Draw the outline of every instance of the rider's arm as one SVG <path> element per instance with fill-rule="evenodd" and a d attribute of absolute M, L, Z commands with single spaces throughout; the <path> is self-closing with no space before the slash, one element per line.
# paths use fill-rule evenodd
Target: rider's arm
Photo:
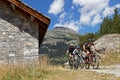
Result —
<path fill-rule="evenodd" d="M 74 55 L 76 52 L 76 48 L 73 52 Z"/>
<path fill-rule="evenodd" d="M 76 53 L 79 54 L 79 52 L 76 48 L 73 52 L 74 56 Z"/>
<path fill-rule="evenodd" d="M 75 53 L 77 52 L 78 54 L 78 50 L 76 49 L 72 52 Z"/>
<path fill-rule="evenodd" d="M 67 55 L 69 52 L 69 50 L 67 50 L 66 53 Z"/>
<path fill-rule="evenodd" d="M 83 45 L 83 50 L 87 50 L 85 48 L 85 45 Z"/>
<path fill-rule="evenodd" d="M 98 51 L 100 51 L 95 47 L 97 46 L 93 45 L 95 50 Z"/>

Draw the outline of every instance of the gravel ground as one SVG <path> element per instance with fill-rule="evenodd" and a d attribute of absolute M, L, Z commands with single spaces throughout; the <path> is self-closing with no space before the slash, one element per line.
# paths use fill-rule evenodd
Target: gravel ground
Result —
<path fill-rule="evenodd" d="M 120 77 L 120 64 L 115 64 L 117 65 L 104 66 L 100 66 L 100 69 L 93 70 L 93 69 L 89 71 L 94 71 L 100 73 L 107 74 L 111 74 L 117 77 Z"/>

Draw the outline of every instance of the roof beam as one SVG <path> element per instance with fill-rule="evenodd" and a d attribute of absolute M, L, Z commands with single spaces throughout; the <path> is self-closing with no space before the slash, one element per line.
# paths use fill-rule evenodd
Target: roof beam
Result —
<path fill-rule="evenodd" d="M 28 13 L 33 16 L 37 19 L 48 25 L 49 25 L 50 21 L 51 20 L 47 17 L 43 15 L 35 10 L 34 10 L 30 7 L 26 5 L 20 1 L 16 0 L 5 0 L 11 3 L 17 7 Z"/>

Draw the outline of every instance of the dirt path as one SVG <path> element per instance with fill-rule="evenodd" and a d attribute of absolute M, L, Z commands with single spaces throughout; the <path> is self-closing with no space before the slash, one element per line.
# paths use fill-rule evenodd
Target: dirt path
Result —
<path fill-rule="evenodd" d="M 117 65 L 104 66 L 100 66 L 100 69 L 93 70 L 93 69 L 89 71 L 94 71 L 100 73 L 107 74 L 111 74 L 115 76 L 120 77 L 120 64 L 115 64 Z"/>

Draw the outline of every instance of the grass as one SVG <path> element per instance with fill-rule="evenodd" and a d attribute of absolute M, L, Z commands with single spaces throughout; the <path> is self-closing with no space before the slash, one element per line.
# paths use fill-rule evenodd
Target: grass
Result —
<path fill-rule="evenodd" d="M 50 63 L 53 65 L 62 65 L 66 62 L 68 61 L 68 56 L 63 56 L 61 57 L 55 57 L 50 59 Z"/>
<path fill-rule="evenodd" d="M 102 66 L 103 65 L 107 65 L 120 64 L 120 53 L 105 53 L 107 54 L 103 54 L 99 55 L 103 58 L 100 60 L 100 65 Z M 68 59 L 68 56 L 63 56 L 61 57 L 51 58 L 51 60 L 50 60 L 52 65 L 63 65 L 65 61 L 66 63 Z"/>
<path fill-rule="evenodd" d="M 56 63 L 60 65 L 32 65 L 22 66 L 18 65 L 20 66 L 9 66 L 1 65 L 0 68 L 0 80 L 120 80 L 120 76 L 119 78 L 111 75 L 105 74 L 101 74 L 94 72 L 89 71 L 85 69 L 81 69 L 76 71 L 77 70 L 72 70 L 66 69 L 60 66 L 63 62 L 67 60 L 68 59 L 64 57 L 60 58 L 61 57 L 53 59 L 51 60 L 56 64 Z M 120 63 L 120 53 L 115 53 L 111 54 L 104 54 L 105 58 L 102 58 L 101 63 L 101 65 L 107 65 L 116 64 Z M 60 64 L 59 63 L 60 61 Z"/>
<path fill-rule="evenodd" d="M 31 66 L 28 66 L 24 67 L 15 67 L 11 68 L 11 66 L 9 70 L 7 70 L 5 74 L 1 76 L 0 80 L 111 80 L 109 79 L 114 80 L 120 80 L 120 78 L 115 77 L 110 75 L 103 74 L 99 74 L 94 72 L 92 72 L 85 70 L 77 70 L 79 71 L 65 69 L 60 66 L 43 66 L 45 67 L 40 66 L 34 67 L 36 66 L 29 67 Z"/>
<path fill-rule="evenodd" d="M 101 59 L 101 63 L 99 64 L 103 65 L 107 65 L 120 64 L 120 53 L 108 53 L 110 54 L 106 53 L 107 54 L 103 55 L 105 57 Z"/>

